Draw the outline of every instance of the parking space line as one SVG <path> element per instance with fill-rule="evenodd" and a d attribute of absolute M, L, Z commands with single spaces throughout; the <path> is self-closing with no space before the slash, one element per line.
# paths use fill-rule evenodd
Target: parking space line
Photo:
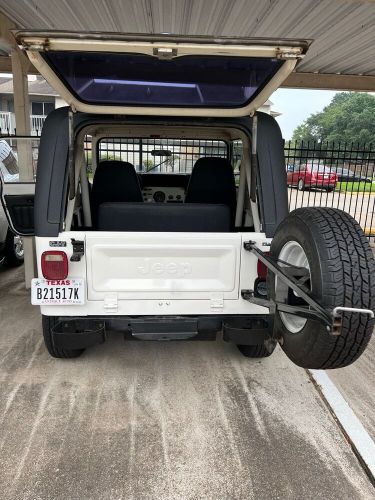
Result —
<path fill-rule="evenodd" d="M 341 429 L 349 441 L 362 466 L 365 470 L 374 486 L 375 484 L 375 443 L 367 432 L 362 424 L 340 392 L 331 380 L 325 371 L 319 370 L 307 370 L 314 384 L 326 403 Z"/>

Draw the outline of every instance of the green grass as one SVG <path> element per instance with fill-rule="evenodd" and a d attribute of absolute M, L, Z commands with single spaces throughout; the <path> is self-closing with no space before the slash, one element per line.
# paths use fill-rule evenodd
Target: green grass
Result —
<path fill-rule="evenodd" d="M 355 192 L 373 192 L 375 195 L 375 184 L 373 183 L 367 182 L 369 183 L 361 182 L 338 182 L 336 185 L 336 190 L 338 191 Z"/>

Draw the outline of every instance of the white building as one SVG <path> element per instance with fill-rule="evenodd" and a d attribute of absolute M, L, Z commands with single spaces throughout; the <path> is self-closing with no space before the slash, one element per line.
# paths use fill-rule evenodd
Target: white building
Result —
<path fill-rule="evenodd" d="M 30 122 L 32 135 L 40 135 L 44 120 L 49 112 L 58 107 L 66 105 L 66 104 L 42 77 L 34 75 L 28 75 L 28 89 L 30 104 Z M 13 93 L 13 80 L 11 76 L 0 75 L 0 134 L 6 135 L 15 134 L 15 122 Z"/>

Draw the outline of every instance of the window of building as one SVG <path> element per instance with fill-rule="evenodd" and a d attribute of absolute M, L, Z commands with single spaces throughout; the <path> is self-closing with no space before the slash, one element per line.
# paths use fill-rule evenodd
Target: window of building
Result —
<path fill-rule="evenodd" d="M 38 102 L 35 101 L 31 102 L 31 107 L 32 115 L 40 115 L 44 116 L 48 115 L 51 111 L 55 109 L 55 107 L 54 102 Z"/>

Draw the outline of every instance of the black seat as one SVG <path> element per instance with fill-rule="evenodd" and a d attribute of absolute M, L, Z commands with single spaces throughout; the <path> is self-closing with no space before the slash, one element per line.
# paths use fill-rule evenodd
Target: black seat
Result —
<path fill-rule="evenodd" d="M 91 194 L 91 209 L 93 226 L 97 228 L 99 207 L 102 203 L 109 202 L 142 202 L 143 200 L 139 181 L 134 167 L 131 163 L 119 161 L 104 161 L 99 163 L 94 176 Z"/>
<path fill-rule="evenodd" d="M 215 157 L 201 157 L 194 165 L 186 193 L 185 199 L 185 203 L 215 204 L 223 204 L 229 207 L 231 216 L 231 224 L 233 227 L 235 218 L 236 206 L 236 188 L 234 175 L 232 165 L 227 159 Z"/>

